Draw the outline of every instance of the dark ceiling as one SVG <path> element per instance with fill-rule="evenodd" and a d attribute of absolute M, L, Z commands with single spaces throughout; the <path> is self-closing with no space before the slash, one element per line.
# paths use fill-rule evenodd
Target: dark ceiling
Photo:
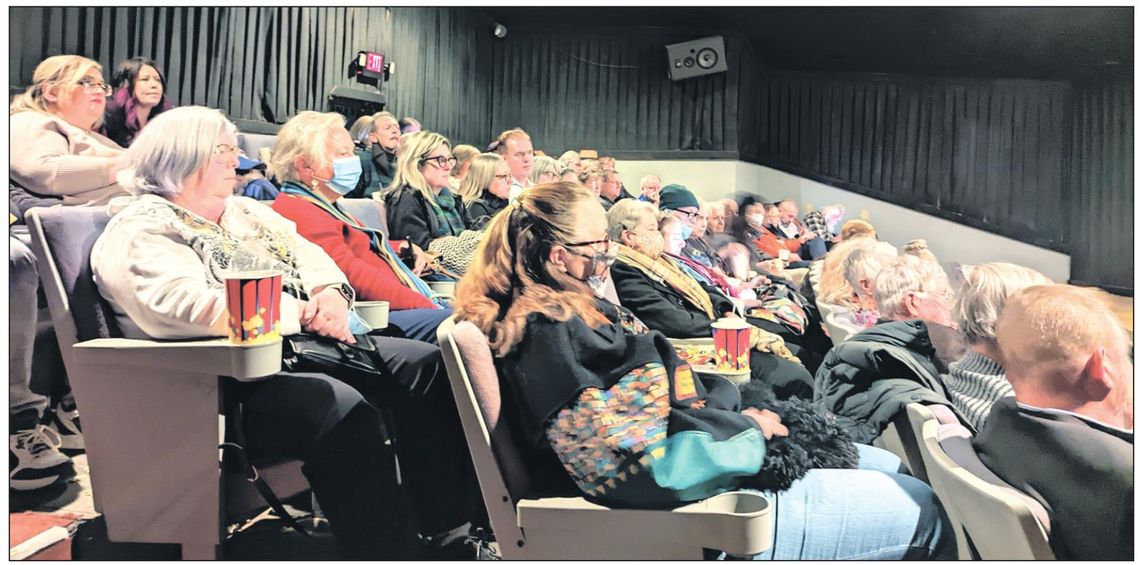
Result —
<path fill-rule="evenodd" d="M 1111 71 L 1132 73 L 1133 61 L 1134 7 L 721 7 L 699 8 L 664 7 L 574 8 L 484 7 L 485 13 L 508 27 L 530 25 L 564 25 L 589 28 L 604 26 L 643 26 L 693 29 L 695 37 L 719 32 L 744 34 L 766 68 L 787 70 L 873 72 L 965 77 L 1063 79 Z"/>

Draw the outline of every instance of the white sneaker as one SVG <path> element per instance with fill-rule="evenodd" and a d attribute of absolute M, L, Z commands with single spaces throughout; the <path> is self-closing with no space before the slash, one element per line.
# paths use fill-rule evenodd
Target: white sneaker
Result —
<path fill-rule="evenodd" d="M 76 407 L 70 410 L 65 409 L 61 403 L 51 410 L 47 425 L 55 431 L 61 439 L 60 448 L 67 451 L 85 451 L 85 444 L 80 426 L 79 413 Z"/>
<path fill-rule="evenodd" d="M 34 428 L 18 431 L 10 436 L 10 489 L 20 491 L 31 491 L 49 486 L 59 479 L 62 466 L 70 462 L 70 458 L 59 451 L 61 439 L 55 431 L 43 425 L 38 425 Z"/>

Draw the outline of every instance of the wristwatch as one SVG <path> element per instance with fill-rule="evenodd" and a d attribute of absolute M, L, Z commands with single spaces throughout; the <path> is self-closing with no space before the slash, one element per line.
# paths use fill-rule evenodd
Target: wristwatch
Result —
<path fill-rule="evenodd" d="M 350 286 L 343 283 L 335 283 L 326 286 L 325 289 L 332 288 L 338 291 L 346 301 L 349 306 L 352 306 L 355 296 L 355 290 Z"/>

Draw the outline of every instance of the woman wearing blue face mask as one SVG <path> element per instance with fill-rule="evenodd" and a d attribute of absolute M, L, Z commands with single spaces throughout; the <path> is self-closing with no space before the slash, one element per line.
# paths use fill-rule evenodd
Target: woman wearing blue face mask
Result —
<path fill-rule="evenodd" d="M 432 292 L 417 275 L 417 270 L 409 269 L 399 258 L 383 232 L 365 226 L 339 206 L 338 200 L 356 187 L 361 171 L 360 159 L 355 156 L 353 142 L 346 129 L 344 118 L 338 114 L 306 111 L 289 120 L 279 131 L 270 166 L 270 172 L 282 181 L 282 194 L 274 202 L 272 209 L 295 223 L 300 234 L 323 249 L 346 275 L 359 300 L 384 300 L 390 303 L 389 323 L 411 338 L 436 343 L 436 328 L 451 312 L 431 300 Z"/>

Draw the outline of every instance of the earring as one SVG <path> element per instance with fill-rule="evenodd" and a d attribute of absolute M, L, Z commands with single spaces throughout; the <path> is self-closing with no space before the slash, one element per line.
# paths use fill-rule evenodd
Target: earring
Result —
<path fill-rule="evenodd" d="M 310 183 L 313 189 L 317 189 L 319 183 L 317 179 L 313 178 Z"/>

